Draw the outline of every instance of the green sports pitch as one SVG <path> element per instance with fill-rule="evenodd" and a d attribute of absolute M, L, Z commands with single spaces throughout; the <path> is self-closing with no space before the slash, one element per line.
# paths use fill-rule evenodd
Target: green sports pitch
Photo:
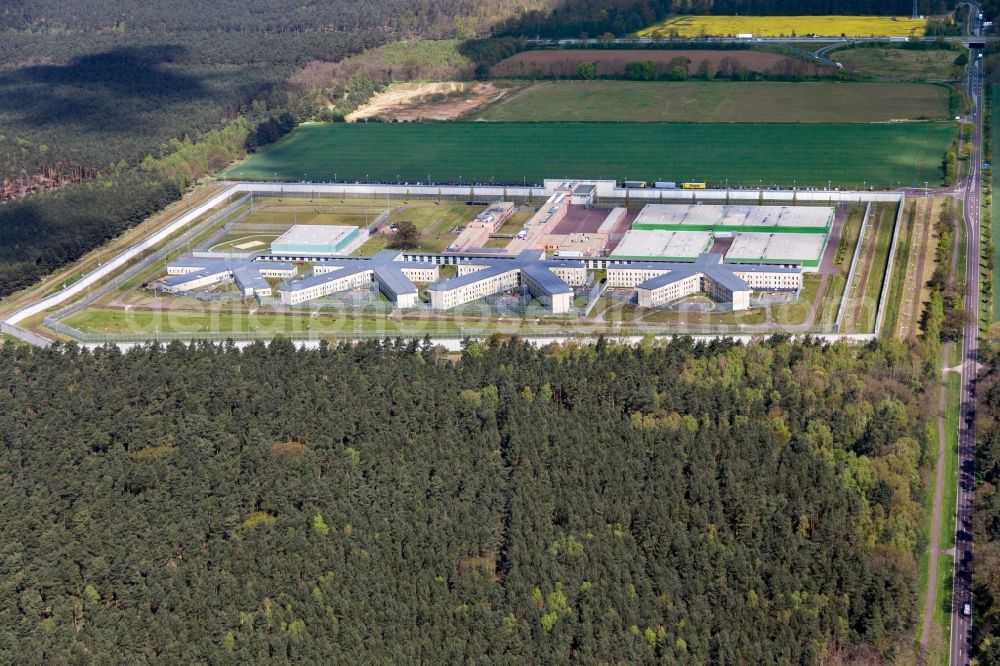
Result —
<path fill-rule="evenodd" d="M 547 178 L 581 178 L 625 180 L 698 181 L 735 186 L 780 185 L 862 187 L 892 187 L 940 183 L 942 158 L 955 132 L 952 122 L 881 124 L 737 124 L 639 123 L 508 123 L 446 122 L 422 123 L 309 124 L 301 126 L 283 140 L 224 173 L 228 179 L 302 181 L 538 183 Z"/>

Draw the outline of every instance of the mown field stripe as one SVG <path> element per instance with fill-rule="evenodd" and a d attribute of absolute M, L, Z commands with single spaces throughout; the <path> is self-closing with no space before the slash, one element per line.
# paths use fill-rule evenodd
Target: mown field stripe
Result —
<path fill-rule="evenodd" d="M 953 134 L 953 123 L 881 124 L 808 124 L 462 123 L 339 124 L 302 125 L 285 139 L 226 172 L 227 179 L 328 181 L 536 183 L 548 178 L 585 178 L 696 181 L 751 187 L 779 185 L 895 188 L 917 182 L 917 163 L 921 156 L 943 156 Z M 941 173 L 925 175 L 933 183 Z"/>

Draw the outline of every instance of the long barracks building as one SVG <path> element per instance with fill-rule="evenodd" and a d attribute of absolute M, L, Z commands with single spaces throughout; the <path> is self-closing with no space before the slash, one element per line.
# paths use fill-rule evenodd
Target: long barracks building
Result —
<path fill-rule="evenodd" d="M 340 257 L 316 258 L 311 275 L 301 279 L 289 279 L 277 289 L 282 303 L 291 305 L 374 284 L 399 309 L 419 306 L 418 283 L 431 284 L 427 289 L 432 309 L 445 310 L 492 295 L 523 287 L 556 315 L 572 312 L 574 288 L 587 285 L 588 261 L 567 259 L 546 259 L 543 250 L 525 250 L 515 257 L 501 256 L 458 257 L 445 255 L 408 256 L 387 249 L 371 257 Z M 693 261 L 606 261 L 607 287 L 636 289 L 639 306 L 652 309 L 701 291 L 718 302 L 731 303 L 733 310 L 749 309 L 752 292 L 795 292 L 802 288 L 802 274 L 800 265 L 724 264 L 722 254 L 702 254 Z M 294 264 L 263 259 L 257 261 L 189 258 L 169 264 L 163 286 L 169 291 L 184 292 L 229 280 L 235 281 L 246 295 L 269 296 L 272 291 L 265 277 L 295 278 Z M 454 264 L 458 276 L 439 281 L 439 265 Z"/>
<path fill-rule="evenodd" d="M 371 257 L 339 257 L 328 262 L 314 264 L 312 276 L 286 283 L 279 288 L 280 300 L 286 304 L 297 304 L 335 293 L 367 285 L 374 281 L 395 307 L 406 308 L 417 306 L 418 290 L 415 283 L 428 283 L 438 281 L 439 269 L 437 264 L 403 261 L 401 252 L 386 249 Z"/>
<path fill-rule="evenodd" d="M 286 262 L 260 261 L 185 257 L 171 262 L 167 267 L 167 277 L 160 282 L 164 290 L 173 293 L 179 293 L 227 282 L 234 282 L 246 297 L 254 297 L 259 298 L 272 295 L 272 288 L 265 278 L 292 278 L 296 273 L 295 265 Z"/>
<path fill-rule="evenodd" d="M 723 264 L 723 254 L 700 254 L 694 262 L 638 262 L 608 265 L 606 272 L 609 287 L 636 288 L 639 306 L 647 308 L 659 307 L 676 299 L 702 292 L 718 302 L 731 303 L 733 311 L 749 309 L 751 294 L 755 291 L 798 291 L 802 285 L 802 272 L 798 265 L 779 266 L 751 264 Z"/>
<path fill-rule="evenodd" d="M 581 261 L 563 260 L 545 260 L 545 253 L 541 250 L 524 250 L 516 257 L 478 258 L 457 265 L 458 276 L 444 280 L 428 287 L 432 308 L 439 310 L 448 309 L 521 286 L 526 286 L 530 294 L 540 302 L 549 307 L 554 314 L 564 314 L 571 311 L 575 286 L 584 286 L 587 280 L 585 264 Z"/>

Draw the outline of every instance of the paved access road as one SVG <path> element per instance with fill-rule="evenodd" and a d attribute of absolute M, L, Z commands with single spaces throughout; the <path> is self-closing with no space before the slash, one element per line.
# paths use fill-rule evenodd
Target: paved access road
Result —
<path fill-rule="evenodd" d="M 970 662 L 970 651 L 972 643 L 972 618 L 964 613 L 965 604 L 972 604 L 973 561 L 972 524 L 975 485 L 974 472 L 975 428 L 975 383 L 977 370 L 979 305 L 980 214 L 983 147 L 982 129 L 984 108 L 983 97 L 984 75 L 980 49 L 971 49 L 966 90 L 973 101 L 973 151 L 969 159 L 969 174 L 958 190 L 963 199 L 967 241 L 965 280 L 965 306 L 970 315 L 962 340 L 960 423 L 954 573 L 952 594 L 950 663 L 954 666 L 967 666 Z M 981 34 L 980 6 L 971 3 L 970 36 Z"/>

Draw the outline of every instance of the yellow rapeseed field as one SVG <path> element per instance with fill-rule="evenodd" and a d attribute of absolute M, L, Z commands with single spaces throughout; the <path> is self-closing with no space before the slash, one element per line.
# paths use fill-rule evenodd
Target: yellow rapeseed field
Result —
<path fill-rule="evenodd" d="M 924 36 L 927 20 L 902 17 L 868 16 L 836 16 L 693 16 L 673 17 L 638 32 L 637 36 L 653 38 L 723 36 L 735 36 L 739 34 L 751 34 L 755 37 L 826 36 L 868 37 L 872 36 L 895 37 L 917 37 Z"/>

